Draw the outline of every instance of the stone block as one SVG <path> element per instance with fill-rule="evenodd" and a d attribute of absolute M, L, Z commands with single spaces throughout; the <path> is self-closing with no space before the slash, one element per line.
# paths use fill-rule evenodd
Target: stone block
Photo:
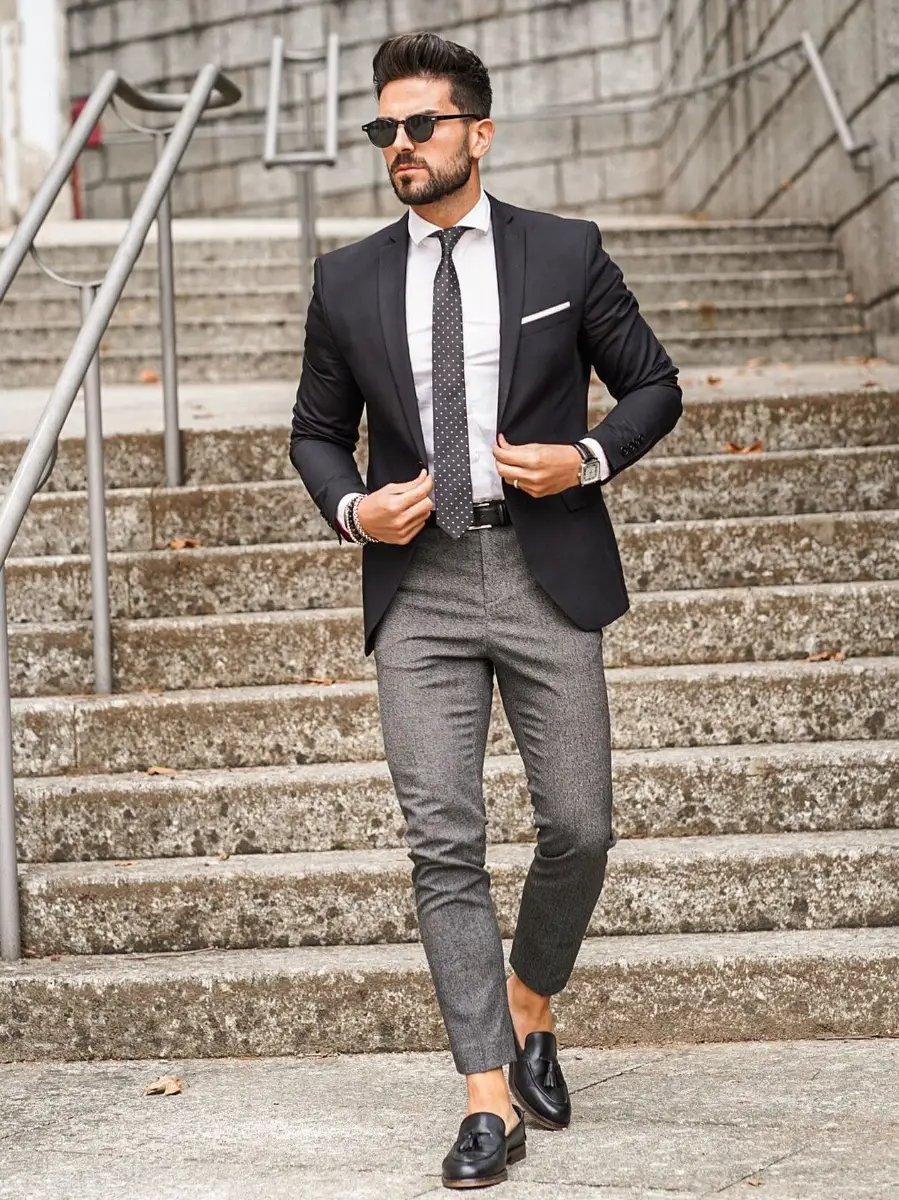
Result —
<path fill-rule="evenodd" d="M 288 50 L 299 51 L 321 48 L 325 47 L 325 6 L 319 4 L 294 7 L 285 12 L 282 18 L 281 32 Z M 343 44 L 345 35 L 342 23 L 335 19 L 332 26 L 334 32 L 338 33 Z"/>
<path fill-rule="evenodd" d="M 655 156 L 651 151 L 641 150 L 620 150 L 609 158 L 606 170 L 606 197 L 611 200 L 619 200 L 634 196 L 646 195 L 655 191 L 658 186 L 658 175 Z"/>
<path fill-rule="evenodd" d="M 585 115 L 577 118 L 578 130 L 578 145 L 581 153 L 604 151 L 614 148 L 627 146 L 629 142 L 628 129 L 629 116 L 622 114 Z"/>
<path fill-rule="evenodd" d="M 86 217 L 93 219 L 120 219 L 130 214 L 127 205 L 127 199 L 124 186 L 118 183 L 106 182 L 100 187 L 87 190 L 85 195 Z"/>
<path fill-rule="evenodd" d="M 629 6 L 630 16 L 630 34 L 634 39 L 658 37 L 662 26 L 664 15 L 664 5 L 663 0 L 630 0 Z"/>
<path fill-rule="evenodd" d="M 485 167 L 484 175 L 486 187 L 498 198 L 519 206 L 547 210 L 552 210 L 559 202 L 558 186 L 555 172 L 542 165 L 514 168 L 500 168 L 495 170 Z"/>
<path fill-rule="evenodd" d="M 582 48 L 590 44 L 589 6 L 584 4 L 564 4 L 535 8 L 530 14 L 534 58 L 554 58 L 559 55 L 568 55 L 576 48 Z"/>
<path fill-rule="evenodd" d="M 235 21 L 219 27 L 210 27 L 210 39 L 214 36 L 217 40 L 211 43 L 218 47 L 220 59 L 223 63 L 245 66 L 254 66 L 269 63 L 271 56 L 272 39 L 281 32 L 277 14 L 270 14 L 249 19 Z"/>
<path fill-rule="evenodd" d="M 237 196 L 241 203 L 266 202 L 285 200 L 295 201 L 295 183 L 294 172 L 283 168 L 267 170 L 263 167 L 260 157 L 236 164 L 235 173 Z"/>
<path fill-rule="evenodd" d="M 587 7 L 589 45 L 599 47 L 624 43 L 629 41 L 626 16 L 627 12 L 624 0 L 593 0 Z"/>
<path fill-rule="evenodd" d="M 600 202 L 604 199 L 606 184 L 606 170 L 613 165 L 613 159 L 600 156 L 583 156 L 556 164 L 560 200 L 563 205 L 586 205 Z"/>
<path fill-rule="evenodd" d="M 493 17 L 503 11 L 503 0 L 456 0 L 456 5 L 460 18 L 465 21 Z"/>
<path fill-rule="evenodd" d="M 238 200 L 234 170 L 226 167 L 209 168 L 197 173 L 200 207 L 203 212 L 214 212 L 235 207 Z"/>
<path fill-rule="evenodd" d="M 603 98 L 648 93 L 655 89 L 659 83 L 658 46 L 656 41 L 633 42 L 630 46 L 597 51 L 596 58 L 600 94 Z"/>
<path fill-rule="evenodd" d="M 391 0 L 392 24 L 393 32 L 400 33 L 432 29 L 435 22 L 435 6 L 432 0 Z M 439 21 L 441 25 L 450 25 L 460 20 L 461 16 L 458 0 L 444 0 L 439 9 Z"/>
<path fill-rule="evenodd" d="M 146 86 L 155 81 L 163 80 L 167 77 L 169 70 L 165 42 L 160 40 L 133 40 L 115 48 L 106 64 L 114 67 L 125 80 L 137 86 Z M 93 78 L 90 87 L 95 84 L 99 74 Z"/>
<path fill-rule="evenodd" d="M 337 5 L 332 6 L 331 23 L 332 30 L 340 35 L 341 41 L 350 44 L 379 42 L 389 36 L 394 30 L 394 22 L 392 22 L 387 0 L 341 0 Z M 297 16 L 313 10 L 301 9 L 295 11 Z"/>
<path fill-rule="evenodd" d="M 495 17 L 483 22 L 480 27 L 480 54 L 491 72 L 494 66 L 527 62 L 533 55 L 532 25 L 531 14 L 519 13 Z"/>
<path fill-rule="evenodd" d="M 366 140 L 341 151 L 339 166 L 333 170 L 322 169 L 316 172 L 317 189 L 320 195 L 326 196 L 344 191 L 351 191 L 371 187 L 381 181 L 386 174 L 381 154 Z"/>
<path fill-rule="evenodd" d="M 548 163 L 559 160 L 566 164 L 576 157 L 574 125 L 575 118 L 557 118 L 552 120 L 512 121 L 500 124 L 489 154 L 490 166 L 497 168 L 540 162 Z"/>

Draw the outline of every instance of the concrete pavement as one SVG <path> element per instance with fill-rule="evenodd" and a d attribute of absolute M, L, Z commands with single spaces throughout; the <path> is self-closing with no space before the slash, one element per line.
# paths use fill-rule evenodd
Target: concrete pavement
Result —
<path fill-rule="evenodd" d="M 0 1065 L 0 1196 L 26 1200 L 63 1200 L 82 1195 L 101 1195 L 109 1200 L 279 1200 L 301 1194 L 311 1200 L 400 1200 L 447 1195 L 439 1181 L 440 1162 L 457 1130 L 465 1092 L 447 1053 L 296 1058 L 24 1064 Z M 574 1097 L 575 1122 L 564 1134 L 529 1127 L 528 1156 L 493 1195 L 518 1200 L 689 1200 L 702 1197 L 760 1197 L 766 1200 L 889 1200 L 899 1194 L 899 1039 L 716 1044 L 612 1050 L 563 1050 L 563 1061 Z M 184 1080 L 181 1096 L 143 1096 L 143 1087 L 159 1075 L 172 1073 Z"/>

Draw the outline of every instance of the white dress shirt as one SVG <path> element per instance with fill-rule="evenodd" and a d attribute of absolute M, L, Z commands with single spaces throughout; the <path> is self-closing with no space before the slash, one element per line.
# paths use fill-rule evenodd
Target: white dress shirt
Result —
<path fill-rule="evenodd" d="M 482 190 L 476 205 L 456 224 L 470 227 L 460 238 L 452 255 L 460 287 L 463 317 L 464 369 L 473 502 L 503 499 L 503 485 L 491 448 L 496 444 L 500 348 L 500 318 L 499 295 L 489 197 Z M 434 433 L 432 390 L 432 324 L 434 279 L 442 256 L 440 240 L 432 235 L 441 229 L 410 209 L 408 220 L 409 235 L 405 299 L 407 339 L 429 471 L 433 477 Z M 611 474 L 602 449 L 595 439 L 584 438 L 584 442 L 600 460 L 602 480 Z M 342 497 L 337 510 L 338 523 L 345 529 L 346 507 L 358 492 Z"/>

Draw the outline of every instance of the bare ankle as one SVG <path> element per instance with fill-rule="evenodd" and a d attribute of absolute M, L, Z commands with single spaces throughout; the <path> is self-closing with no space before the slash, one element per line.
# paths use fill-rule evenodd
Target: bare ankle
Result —
<path fill-rule="evenodd" d="M 504 1072 L 501 1067 L 489 1071 L 466 1075 L 466 1081 L 468 1096 L 468 1113 L 479 1112 L 492 1112 L 499 1116 L 506 1122 L 507 1130 L 519 1120 L 512 1107 L 512 1102 Z"/>
<path fill-rule="evenodd" d="M 511 1016 L 519 1044 L 523 1043 L 528 1034 L 538 1031 L 553 1032 L 554 1027 L 550 1005 L 550 998 L 534 991 L 525 984 L 514 972 L 509 978 L 507 984 L 507 992 Z"/>

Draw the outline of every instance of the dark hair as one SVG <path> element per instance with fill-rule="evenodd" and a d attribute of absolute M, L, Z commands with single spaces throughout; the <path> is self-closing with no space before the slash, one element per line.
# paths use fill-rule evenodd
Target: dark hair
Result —
<path fill-rule="evenodd" d="M 491 114 L 492 90 L 487 69 L 481 59 L 472 50 L 429 32 L 417 32 L 391 37 L 380 46 L 373 59 L 374 86 L 378 99 L 387 84 L 397 80 L 422 76 L 437 79 L 447 79 L 451 84 L 451 102 L 462 112 L 472 113 L 483 120 Z"/>

